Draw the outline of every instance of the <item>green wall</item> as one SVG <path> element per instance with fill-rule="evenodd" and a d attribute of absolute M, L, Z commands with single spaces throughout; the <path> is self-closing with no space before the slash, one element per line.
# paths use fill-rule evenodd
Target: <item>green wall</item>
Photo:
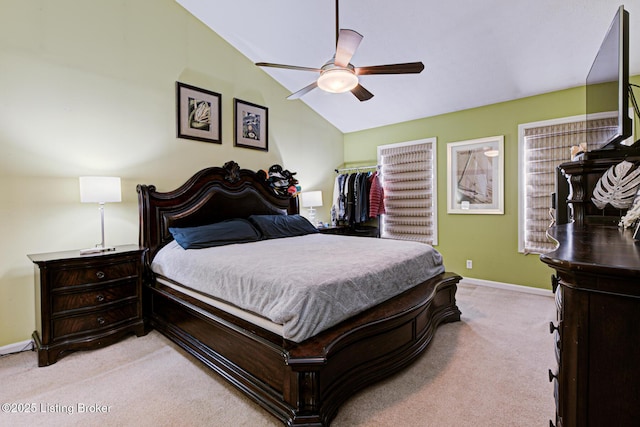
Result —
<path fill-rule="evenodd" d="M 160 191 L 172 190 L 200 169 L 234 160 L 244 168 L 258 170 L 278 163 L 296 173 L 304 189 L 319 189 L 330 195 L 335 168 L 343 163 L 343 134 L 299 101 L 287 101 L 288 91 L 172 0 L 87 1 L 83 0 L 0 0 L 0 249 L 0 347 L 29 339 L 35 326 L 33 266 L 25 255 L 90 247 L 100 241 L 100 222 L 97 205 L 79 203 L 79 175 L 113 175 L 122 177 L 122 202 L 105 205 L 105 235 L 110 246 L 138 242 L 137 183 L 155 184 Z M 222 94 L 222 145 L 175 138 L 175 84 L 178 80 Z M 269 107 L 269 152 L 233 147 L 233 97 Z"/>
<path fill-rule="evenodd" d="M 518 251 L 518 124 L 584 114 L 584 88 L 581 87 L 427 118 L 349 134 L 345 134 L 345 163 L 350 164 L 369 164 L 376 161 L 377 145 L 437 137 L 438 226 L 438 249 L 443 254 L 447 269 L 467 277 L 549 289 L 551 270 L 541 263 L 537 255 L 524 255 Z M 505 148 L 505 215 L 479 215 L 447 214 L 447 143 L 487 137 L 504 134 Z M 466 262 L 470 258 L 473 262 L 473 270 L 466 269 Z"/>

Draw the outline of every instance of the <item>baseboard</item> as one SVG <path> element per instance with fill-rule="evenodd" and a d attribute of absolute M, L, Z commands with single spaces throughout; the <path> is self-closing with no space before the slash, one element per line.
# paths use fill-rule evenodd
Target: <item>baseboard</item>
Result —
<path fill-rule="evenodd" d="M 460 282 L 461 285 L 465 285 L 480 286 L 496 288 L 538 295 L 552 297 L 553 295 L 552 291 L 547 289 L 537 288 L 526 286 L 486 280 L 466 277 L 464 277 Z"/>
<path fill-rule="evenodd" d="M 33 349 L 33 344 L 32 340 L 26 340 L 21 342 L 11 344 L 0 347 L 0 356 L 13 353 L 29 350 Z"/>

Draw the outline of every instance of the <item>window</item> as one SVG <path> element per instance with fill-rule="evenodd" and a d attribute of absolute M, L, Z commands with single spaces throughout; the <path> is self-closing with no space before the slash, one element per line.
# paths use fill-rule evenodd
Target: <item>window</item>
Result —
<path fill-rule="evenodd" d="M 436 137 L 422 140 L 378 146 L 378 162 L 381 166 L 381 175 L 385 194 L 384 198 L 386 214 L 382 216 L 381 225 L 381 237 L 402 240 L 417 241 L 437 245 L 437 193 L 435 160 L 436 156 Z"/>
<path fill-rule="evenodd" d="M 519 251 L 526 253 L 544 253 L 554 249 L 556 245 L 546 237 L 546 231 L 553 221 L 550 215 L 551 203 L 551 194 L 555 192 L 556 169 L 558 165 L 571 160 L 570 148 L 586 141 L 586 129 L 584 116 L 576 116 L 567 118 L 519 125 L 519 169 L 520 173 L 519 206 Z M 610 125 L 609 119 L 602 119 L 599 128 L 603 129 Z"/>

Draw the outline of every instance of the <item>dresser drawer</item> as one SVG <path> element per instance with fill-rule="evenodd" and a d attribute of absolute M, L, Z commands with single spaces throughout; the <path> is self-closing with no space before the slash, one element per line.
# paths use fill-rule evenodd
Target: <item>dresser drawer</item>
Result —
<path fill-rule="evenodd" d="M 107 264 L 96 266 L 80 266 L 76 268 L 70 268 L 62 270 L 54 270 L 51 274 L 51 286 L 53 289 L 63 287 L 105 282 L 138 275 L 137 262 L 123 262 L 121 263 Z"/>
<path fill-rule="evenodd" d="M 54 340 L 59 340 L 68 336 L 85 332 L 90 332 L 94 333 L 101 329 L 110 327 L 131 319 L 138 317 L 139 305 L 136 300 L 131 303 L 116 307 L 110 307 L 109 309 L 92 312 L 84 315 L 67 316 L 58 318 L 53 320 L 53 334 Z"/>
<path fill-rule="evenodd" d="M 113 285 L 102 287 L 82 292 L 64 293 L 55 294 L 52 298 L 52 312 L 54 315 L 65 311 L 77 309 L 94 307 L 114 302 L 129 297 L 137 297 L 137 282 L 134 280 L 124 280 Z"/>

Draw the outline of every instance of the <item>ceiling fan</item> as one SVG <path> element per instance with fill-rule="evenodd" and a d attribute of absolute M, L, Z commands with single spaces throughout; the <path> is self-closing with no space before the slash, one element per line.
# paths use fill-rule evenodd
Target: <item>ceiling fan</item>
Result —
<path fill-rule="evenodd" d="M 378 74 L 416 74 L 422 72 L 425 65 L 421 62 L 416 62 L 370 66 L 356 67 L 350 63 L 355 52 L 364 37 L 354 30 L 339 28 L 338 14 L 339 0 L 336 0 L 336 54 L 320 68 L 316 68 L 261 62 L 256 63 L 257 66 L 316 72 L 320 73 L 317 80 L 287 97 L 287 99 L 297 99 L 309 92 L 317 87 L 325 91 L 333 93 L 341 93 L 350 91 L 361 101 L 366 101 L 375 96 L 360 84 L 358 76 Z"/>

